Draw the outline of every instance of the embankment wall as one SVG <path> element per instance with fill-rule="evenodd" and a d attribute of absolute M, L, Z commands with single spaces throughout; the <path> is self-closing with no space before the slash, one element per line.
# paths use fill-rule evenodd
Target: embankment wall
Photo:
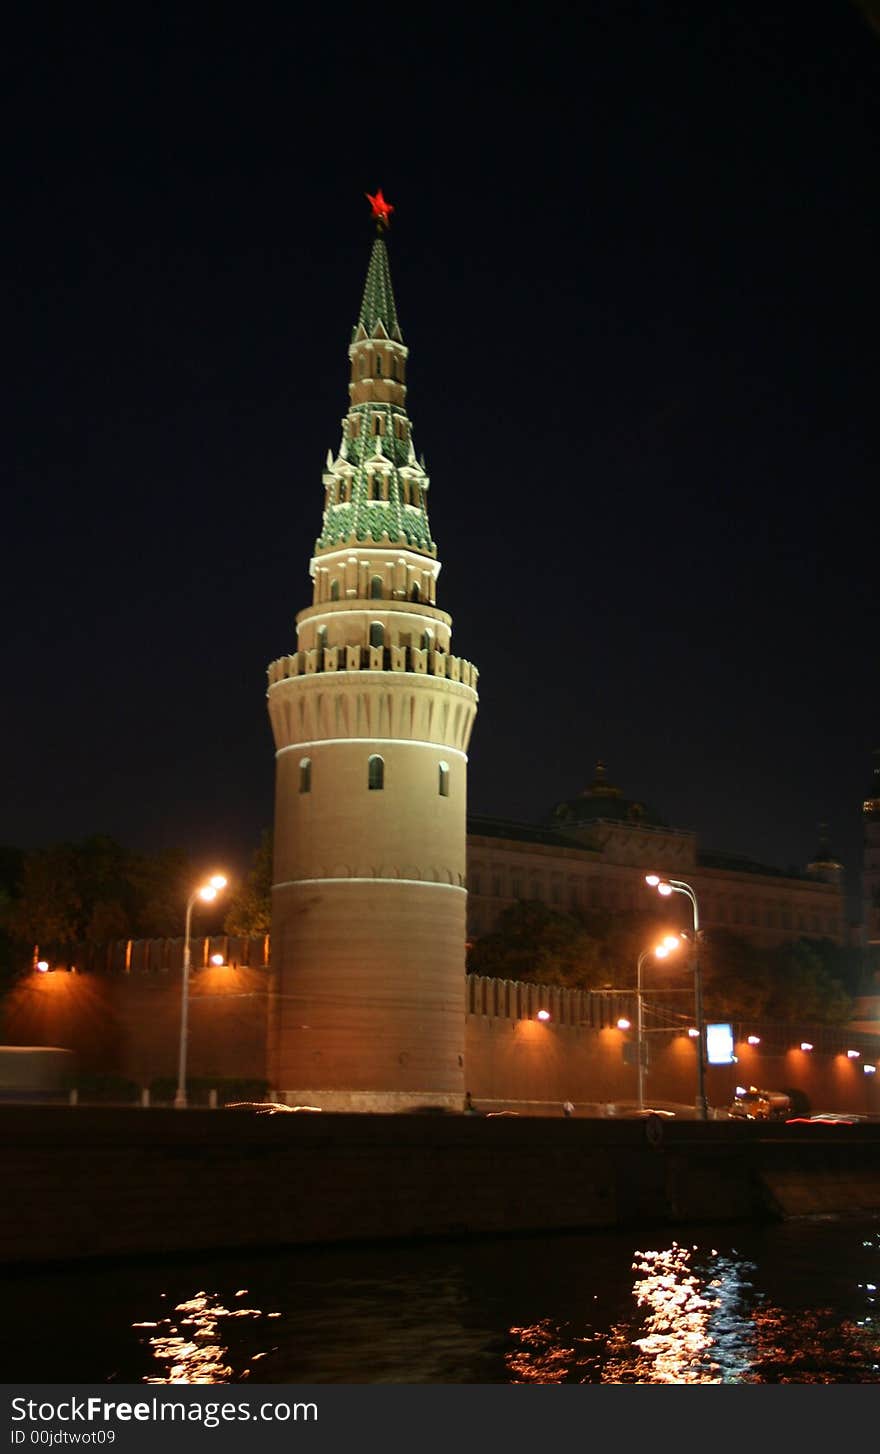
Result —
<path fill-rule="evenodd" d="M 6 1264 L 329 1243 L 731 1220 L 817 1212 L 880 1213 L 880 1125 L 766 1126 L 730 1123 L 612 1121 L 540 1118 L 507 1119 L 443 1115 L 344 1115 L 155 1109 L 0 1106 L 0 1162 L 6 1194 L 0 1201 L 0 1248 Z"/>

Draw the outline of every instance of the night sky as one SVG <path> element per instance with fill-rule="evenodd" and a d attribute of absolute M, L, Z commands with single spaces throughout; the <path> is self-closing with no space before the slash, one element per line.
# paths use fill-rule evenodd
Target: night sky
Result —
<path fill-rule="evenodd" d="M 613 781 L 709 847 L 802 866 L 815 851 L 821 821 L 851 872 L 859 863 L 862 802 L 880 732 L 878 652 L 877 380 L 880 136 L 880 32 L 856 4 L 585 3 L 571 5 L 242 7 L 68 7 L 21 20 L 5 39 L 5 385 L 3 806 L 0 841 L 29 848 L 103 831 L 138 851 L 174 846 L 242 872 L 272 814 L 274 751 L 265 703 L 266 665 L 294 645 L 293 616 L 312 599 L 307 565 L 322 520 L 322 468 L 347 406 L 348 350 L 374 233 L 364 193 L 380 186 L 395 208 L 389 243 L 398 310 L 410 353 L 408 410 L 431 477 L 430 519 L 442 563 L 438 603 L 453 614 L 455 650 L 480 667 L 480 706 L 469 759 L 471 811 L 536 822 L 587 784 L 600 757 Z"/>

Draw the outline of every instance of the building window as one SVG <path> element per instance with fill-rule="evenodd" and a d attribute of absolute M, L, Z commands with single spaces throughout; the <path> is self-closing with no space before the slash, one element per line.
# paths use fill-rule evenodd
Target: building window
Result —
<path fill-rule="evenodd" d="M 317 629 L 316 638 L 316 645 L 319 650 L 324 650 L 327 645 L 327 626 L 321 626 Z"/>
<path fill-rule="evenodd" d="M 429 629 L 422 634 L 421 650 L 428 651 L 432 649 L 434 645 L 433 632 Z"/>
<path fill-rule="evenodd" d="M 418 583 L 414 582 L 411 589 L 411 598 L 413 602 L 419 602 L 421 599 L 421 591 Z"/>
<path fill-rule="evenodd" d="M 370 626 L 369 643 L 371 647 L 384 647 L 384 626 L 379 622 L 372 622 Z"/>
<path fill-rule="evenodd" d="M 311 760 L 308 758 L 302 758 L 299 764 L 299 791 L 301 794 L 310 792 L 311 786 Z"/>
<path fill-rule="evenodd" d="M 381 377 L 382 373 L 382 357 L 380 353 L 377 353 L 375 362 L 376 364 L 376 377 Z"/>
<path fill-rule="evenodd" d="M 368 761 L 368 786 L 369 790 L 382 790 L 384 787 L 384 760 L 381 756 L 375 755 L 371 755 Z"/>
<path fill-rule="evenodd" d="M 330 598 L 333 602 L 339 600 L 340 594 L 340 586 L 338 578 L 334 578 L 331 583 L 330 592 Z"/>
<path fill-rule="evenodd" d="M 381 418 L 378 414 L 373 416 L 373 434 L 377 436 L 382 433 L 381 424 Z"/>
<path fill-rule="evenodd" d="M 383 584 L 381 576 L 375 575 L 371 577 L 370 586 L 370 599 L 382 599 L 382 588 Z"/>
<path fill-rule="evenodd" d="M 445 762 L 441 761 L 439 764 L 438 787 L 439 795 L 445 797 L 449 797 L 449 765 Z"/>
<path fill-rule="evenodd" d="M 396 356 L 392 356 L 391 367 L 392 378 L 397 380 L 398 376 L 398 371 L 397 360 Z"/>

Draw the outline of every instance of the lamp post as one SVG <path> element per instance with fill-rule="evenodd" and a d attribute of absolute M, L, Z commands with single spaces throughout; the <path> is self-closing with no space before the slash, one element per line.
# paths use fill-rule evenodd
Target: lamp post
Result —
<path fill-rule="evenodd" d="M 181 1014 L 178 1065 L 178 1080 L 174 1103 L 175 1108 L 185 1108 L 187 1104 L 186 1077 L 187 1065 L 188 1019 L 189 979 L 191 956 L 190 944 L 192 911 L 197 899 L 210 903 L 226 885 L 227 881 L 223 875 L 214 874 L 208 882 L 195 889 L 188 898 L 186 910 L 183 956 Z"/>
<path fill-rule="evenodd" d="M 665 898 L 673 893 L 682 893 L 690 900 L 693 914 L 693 970 L 697 1062 L 697 1088 L 695 1106 L 697 1118 L 704 1121 L 708 1119 L 708 1114 L 705 1090 L 705 1035 L 703 1019 L 702 984 L 699 956 L 699 939 L 700 933 L 698 900 L 693 887 L 684 881 L 662 877 L 656 874 L 648 874 L 645 882 Z"/>
<path fill-rule="evenodd" d="M 646 1074 L 644 1047 L 644 1033 L 642 979 L 642 967 L 652 953 L 658 959 L 664 959 L 678 947 L 681 941 L 674 936 L 668 934 L 661 943 L 645 950 L 639 955 L 637 963 L 637 1047 L 638 1065 L 637 1088 L 638 1107 L 640 1111 L 644 1109 Z"/>

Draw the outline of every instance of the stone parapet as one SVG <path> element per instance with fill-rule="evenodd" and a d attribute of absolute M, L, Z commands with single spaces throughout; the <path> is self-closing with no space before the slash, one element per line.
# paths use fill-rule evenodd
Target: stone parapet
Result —
<path fill-rule="evenodd" d="M 476 689 L 479 673 L 475 665 L 463 658 L 438 650 L 425 651 L 409 646 L 376 647 L 356 646 L 327 647 L 295 652 L 277 659 L 268 668 L 268 688 L 290 678 L 322 672 L 332 673 L 358 671 L 374 672 L 379 671 L 425 673 L 455 681 Z"/>

